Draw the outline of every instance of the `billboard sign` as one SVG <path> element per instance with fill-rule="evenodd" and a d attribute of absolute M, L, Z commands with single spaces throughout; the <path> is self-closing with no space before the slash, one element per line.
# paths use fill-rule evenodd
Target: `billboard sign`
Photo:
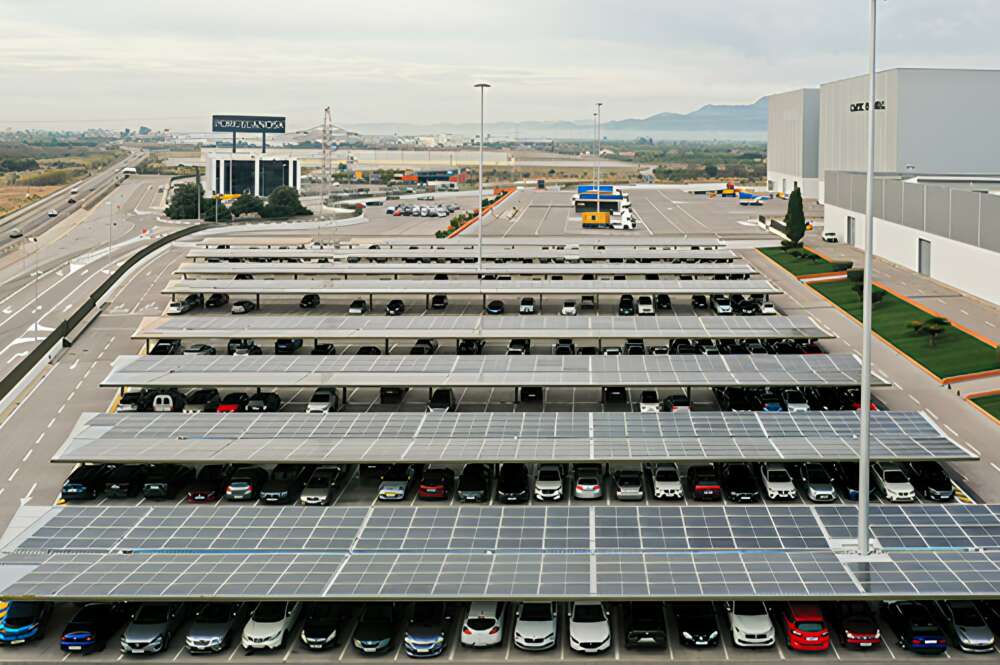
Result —
<path fill-rule="evenodd" d="M 222 115 L 212 115 L 212 132 L 266 133 L 285 133 L 286 117 L 264 116 Z"/>

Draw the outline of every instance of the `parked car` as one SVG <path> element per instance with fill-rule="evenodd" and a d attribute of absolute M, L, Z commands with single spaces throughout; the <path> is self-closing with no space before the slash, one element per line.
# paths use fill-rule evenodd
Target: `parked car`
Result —
<path fill-rule="evenodd" d="M 212 345 L 198 343 L 200 344 L 194 344 L 188 347 L 183 350 L 183 355 L 216 355 L 217 351 Z"/>
<path fill-rule="evenodd" d="M 182 488 L 194 480 L 195 476 L 194 468 L 186 465 L 168 464 L 155 464 L 150 469 L 142 489 L 144 498 L 151 500 L 173 499 Z"/>
<path fill-rule="evenodd" d="M 693 499 L 701 501 L 717 501 L 722 499 L 721 485 L 717 471 L 713 464 L 690 467 L 687 473 L 688 492 Z"/>
<path fill-rule="evenodd" d="M 558 641 L 558 612 L 555 603 L 546 601 L 539 602 L 523 602 L 517 608 L 514 618 L 514 645 L 521 650 L 530 651 L 540 651 L 554 648 Z"/>
<path fill-rule="evenodd" d="M 403 501 L 423 468 L 418 465 L 394 464 L 382 475 L 378 491 L 378 501 Z"/>
<path fill-rule="evenodd" d="M 210 653 L 219 653 L 228 649 L 234 636 L 242 630 L 249 616 L 250 606 L 244 603 L 222 602 L 212 602 L 199 605 L 195 610 L 185 641 L 186 648 L 191 654 Z"/>
<path fill-rule="evenodd" d="M 793 500 L 797 498 L 797 492 L 791 475 L 784 463 L 766 462 L 760 465 L 760 474 L 763 486 L 768 498 L 772 500 Z"/>
<path fill-rule="evenodd" d="M 562 465 L 552 463 L 540 464 L 536 470 L 534 481 L 534 495 L 537 500 L 542 501 L 560 501 L 564 496 L 564 491 L 565 481 Z"/>
<path fill-rule="evenodd" d="M 395 609 L 392 603 L 366 603 L 352 636 L 352 643 L 357 650 L 365 654 L 375 654 L 384 653 L 392 649 L 396 632 L 397 618 Z"/>
<path fill-rule="evenodd" d="M 106 648 L 107 643 L 121 628 L 130 617 L 123 603 L 88 603 L 79 608 L 64 628 L 60 640 L 60 649 L 65 652 L 87 654 L 102 651 Z"/>
<path fill-rule="evenodd" d="M 256 302 L 248 300 L 242 300 L 240 301 L 236 301 L 231 307 L 231 314 L 246 314 L 258 309 Z"/>
<path fill-rule="evenodd" d="M 657 393 L 656 390 L 642 390 L 638 406 L 639 413 L 657 413 L 662 411 L 662 406 Z"/>
<path fill-rule="evenodd" d="M 452 617 L 445 602 L 427 602 L 417 604 L 403 634 L 403 643 L 406 654 L 411 657 L 420 658 L 426 658 L 438 656 L 447 649 L 449 636 L 451 632 Z"/>
<path fill-rule="evenodd" d="M 338 465 L 324 465 L 315 468 L 304 485 L 299 496 L 299 502 L 304 505 L 329 505 L 332 501 L 336 486 L 343 474 L 343 468 Z"/>
<path fill-rule="evenodd" d="M 241 392 L 234 392 L 226 395 L 220 400 L 216 410 L 219 413 L 229 413 L 245 411 L 251 397 L 247 393 Z"/>
<path fill-rule="evenodd" d="M 834 231 L 822 231 L 821 237 L 824 242 L 834 243 L 838 242 L 838 234 Z"/>
<path fill-rule="evenodd" d="M 645 495 L 643 485 L 643 475 L 641 469 L 637 468 L 621 468 L 614 471 L 612 475 L 615 486 L 615 495 L 616 499 L 624 501 L 640 501 L 644 499 Z"/>
<path fill-rule="evenodd" d="M 992 653 L 995 649 L 995 636 L 975 603 L 970 600 L 952 600 L 950 601 L 937 601 L 935 604 L 942 621 L 943 626 L 949 634 L 954 644 L 958 646 L 961 651 L 968 653 Z"/>
<path fill-rule="evenodd" d="M 939 502 L 947 502 L 953 500 L 955 495 L 954 484 L 940 464 L 934 461 L 918 461 L 909 463 L 909 476 L 915 491 L 927 500 Z"/>
<path fill-rule="evenodd" d="M 90 500 L 97 498 L 104 489 L 107 481 L 114 469 L 113 465 L 98 464 L 94 465 L 85 464 L 74 469 L 64 482 L 61 490 L 60 497 L 63 501 Z"/>
<path fill-rule="evenodd" d="M 268 478 L 268 472 L 261 467 L 251 466 L 237 468 L 230 477 L 225 490 L 225 499 L 232 501 L 251 501 L 257 499 L 261 489 Z"/>
<path fill-rule="evenodd" d="M 574 485 L 573 494 L 576 499 L 588 499 L 592 500 L 602 498 L 604 493 L 603 483 L 604 471 L 603 467 L 598 464 L 583 463 L 585 464 L 574 464 Z"/>
<path fill-rule="evenodd" d="M 289 355 L 294 354 L 303 346 L 303 340 L 300 338 L 284 338 L 276 340 L 274 348 L 275 355 Z"/>
<path fill-rule="evenodd" d="M 242 633 L 241 645 L 246 652 L 268 649 L 273 650 L 280 648 L 284 645 L 287 637 L 295 625 L 302 610 L 302 604 L 298 602 L 284 601 L 265 601 L 257 604 L 253 609 L 247 622 L 244 626 Z"/>
<path fill-rule="evenodd" d="M 367 300 L 356 299 L 349 305 L 348 314 L 353 315 L 361 315 L 366 314 L 369 310 L 369 306 Z"/>
<path fill-rule="evenodd" d="M 496 315 L 504 313 L 504 305 L 503 301 L 499 300 L 491 300 L 486 306 L 485 310 L 487 314 Z"/>
<path fill-rule="evenodd" d="M 624 634 L 624 644 L 627 649 L 640 648 L 653 648 L 660 649 L 665 648 L 667 643 L 666 626 L 663 602 L 633 602 L 622 603 L 622 618 Z"/>
<path fill-rule="evenodd" d="M 785 411 L 791 412 L 810 411 L 810 405 L 801 391 L 796 389 L 787 389 L 781 392 L 781 398 Z"/>
<path fill-rule="evenodd" d="M 179 353 L 181 349 L 181 344 L 180 340 L 172 339 L 161 339 L 157 341 L 149 352 L 149 355 L 173 355 Z"/>
<path fill-rule="evenodd" d="M 496 492 L 496 500 L 501 503 L 526 503 L 529 499 L 529 475 L 526 465 L 518 463 L 505 463 L 501 466 L 497 477 Z"/>
<path fill-rule="evenodd" d="M 319 294 L 304 294 L 300 301 L 300 308 L 305 309 L 312 309 L 318 307 L 321 301 Z"/>
<path fill-rule="evenodd" d="M 531 351 L 531 347 L 530 340 L 524 339 L 512 339 L 508 344 L 506 355 L 529 355 Z"/>
<path fill-rule="evenodd" d="M 683 489 L 681 484 L 679 471 L 675 463 L 656 463 L 652 470 L 654 497 L 658 499 L 683 499 Z"/>
<path fill-rule="evenodd" d="M 839 462 L 832 465 L 832 474 L 834 478 L 834 484 L 845 499 L 851 501 L 857 501 L 859 496 L 858 483 L 859 470 L 857 462 Z M 874 496 L 876 491 L 873 483 L 870 487 L 870 496 Z"/>
<path fill-rule="evenodd" d="M 168 649 L 174 635 L 181 626 L 186 616 L 186 606 L 181 603 L 143 603 L 137 610 L 123 632 L 120 639 L 121 652 L 125 654 L 156 654 Z"/>
<path fill-rule="evenodd" d="M 318 356 L 327 355 L 336 355 L 337 353 L 334 344 L 330 343 L 316 343 L 310 352 L 310 355 Z"/>
<path fill-rule="evenodd" d="M 262 486 L 259 495 L 259 500 L 266 504 L 288 504 L 297 500 L 299 493 L 312 470 L 308 465 L 286 463 L 277 465 L 271 473 L 269 478 Z"/>
<path fill-rule="evenodd" d="M 487 501 L 490 489 L 491 479 L 490 471 L 488 465 L 477 463 L 465 464 L 456 487 L 456 498 L 462 502 L 483 502 Z"/>
<path fill-rule="evenodd" d="M 720 632 L 714 608 L 712 602 L 680 602 L 672 604 L 680 643 L 688 647 L 699 648 L 713 647 L 718 645 L 720 640 Z"/>
<path fill-rule="evenodd" d="M 896 637 L 898 647 L 919 653 L 940 654 L 946 651 L 948 641 L 936 618 L 927 605 L 922 601 L 881 601 L 879 610 L 880 616 L 889 625 Z"/>
<path fill-rule="evenodd" d="M 780 616 L 784 632 L 786 646 L 790 649 L 797 651 L 824 651 L 828 649 L 830 644 L 829 633 L 821 608 L 817 605 L 808 603 L 786 603 L 781 607 Z"/>
<path fill-rule="evenodd" d="M 305 617 L 300 634 L 301 643 L 312 651 L 320 651 L 335 647 L 340 643 L 342 634 L 350 617 L 350 606 L 343 603 L 331 602 L 310 603 L 304 610 Z"/>
<path fill-rule="evenodd" d="M 635 315 L 635 302 L 633 296 L 629 294 L 624 294 L 620 296 L 618 308 L 618 315 L 623 316 L 631 316 Z"/>
<path fill-rule="evenodd" d="M 244 410 L 248 412 L 275 412 L 280 410 L 281 404 L 280 396 L 276 393 L 270 392 L 258 392 L 249 397 Z"/>
<path fill-rule="evenodd" d="M 523 297 L 520 302 L 519 309 L 519 313 L 523 315 L 526 314 L 533 314 L 537 313 L 537 308 L 533 297 Z"/>
<path fill-rule="evenodd" d="M 722 473 L 722 483 L 726 496 L 730 501 L 742 503 L 750 503 L 760 500 L 760 492 L 751 467 L 746 463 L 732 463 L 724 465 Z"/>
<path fill-rule="evenodd" d="M 799 464 L 796 469 L 796 479 L 802 491 L 809 500 L 816 503 L 828 503 L 836 500 L 836 491 L 833 479 L 823 464 L 816 462 Z"/>
<path fill-rule="evenodd" d="M 458 343 L 456 349 L 458 355 L 483 355 L 486 345 L 485 339 L 461 339 Z"/>
<path fill-rule="evenodd" d="M 427 406 L 427 412 L 432 413 L 446 413 L 455 411 L 457 407 L 457 403 L 454 392 L 451 388 L 438 388 L 433 391 L 430 401 Z"/>
<path fill-rule="evenodd" d="M 775 645 L 775 630 L 769 613 L 765 603 L 758 601 L 732 601 L 725 604 L 733 641 L 736 646 L 746 648 L 754 648 L 769 647 Z"/>
<path fill-rule="evenodd" d="M 873 484 L 887 501 L 895 503 L 912 502 L 916 499 L 914 488 L 900 465 L 893 462 L 876 462 L 871 465 L 871 479 Z"/>
<path fill-rule="evenodd" d="M 563 302 L 561 311 L 561 315 L 566 316 L 576 316 L 578 312 L 576 301 L 569 300 Z"/>
<path fill-rule="evenodd" d="M 318 388 L 313 393 L 306 406 L 306 413 L 326 413 L 338 411 L 340 408 L 340 397 L 336 388 Z"/>
<path fill-rule="evenodd" d="M 0 620 L 0 646 L 19 646 L 42 638 L 51 614 L 52 603 L 20 600 L 11 602 L 6 606 L 6 612 Z"/>
<path fill-rule="evenodd" d="M 150 468 L 147 464 L 123 464 L 113 468 L 105 483 L 104 490 L 106 495 L 110 498 L 122 498 L 135 497 L 141 492 Z"/>
<path fill-rule="evenodd" d="M 422 499 L 429 499 L 446 500 L 450 498 L 454 484 L 454 471 L 448 468 L 434 467 L 423 469 L 422 476 L 418 485 L 418 497 Z"/>
<path fill-rule="evenodd" d="M 207 503 L 219 500 L 224 493 L 232 470 L 230 465 L 216 465 L 204 465 L 198 472 L 194 481 L 188 486 L 186 499 L 190 503 Z"/>
<path fill-rule="evenodd" d="M 868 649 L 877 646 L 881 643 L 881 634 L 875 614 L 868 603 L 864 601 L 840 601 L 833 604 L 830 616 L 831 627 L 835 632 L 841 646 L 859 649 Z"/>
<path fill-rule="evenodd" d="M 229 303 L 229 298 L 228 294 L 216 293 L 215 294 L 211 294 L 205 303 L 205 308 L 217 308 L 225 306 Z"/>
<path fill-rule="evenodd" d="M 505 630 L 506 603 L 494 601 L 472 601 L 466 611 L 461 631 L 460 643 L 464 646 L 471 647 L 488 647 L 500 645 L 503 641 Z"/>
<path fill-rule="evenodd" d="M 409 355 L 433 355 L 439 347 L 437 340 L 431 339 L 418 339 L 410 350 Z"/>
<path fill-rule="evenodd" d="M 593 601 L 578 601 L 571 603 L 569 610 L 568 625 L 569 642 L 571 650 L 587 654 L 595 654 L 605 651 L 611 647 L 612 635 L 608 611 L 601 602 Z"/>

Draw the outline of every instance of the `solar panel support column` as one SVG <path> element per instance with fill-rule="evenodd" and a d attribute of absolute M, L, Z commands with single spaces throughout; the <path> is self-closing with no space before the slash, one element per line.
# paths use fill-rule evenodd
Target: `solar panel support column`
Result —
<path fill-rule="evenodd" d="M 342 387 L 342 398 L 341 403 L 344 405 L 348 404 L 347 403 L 347 389 L 346 386 Z"/>
<path fill-rule="evenodd" d="M 256 300 L 256 304 L 258 311 L 260 308 L 260 295 L 258 292 L 255 296 Z"/>
<path fill-rule="evenodd" d="M 389 339 L 385 337 L 384 342 L 384 352 L 387 356 L 389 353 Z"/>
<path fill-rule="evenodd" d="M 369 312 L 373 312 L 373 294 L 369 294 Z"/>

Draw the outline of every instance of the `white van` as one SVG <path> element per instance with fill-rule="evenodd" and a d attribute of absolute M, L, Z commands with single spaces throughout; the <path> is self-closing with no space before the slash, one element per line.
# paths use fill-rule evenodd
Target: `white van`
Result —
<path fill-rule="evenodd" d="M 152 412 L 171 412 L 175 410 L 175 405 L 179 411 L 182 404 L 178 403 L 180 399 L 179 395 L 164 392 L 154 395 L 152 401 Z"/>

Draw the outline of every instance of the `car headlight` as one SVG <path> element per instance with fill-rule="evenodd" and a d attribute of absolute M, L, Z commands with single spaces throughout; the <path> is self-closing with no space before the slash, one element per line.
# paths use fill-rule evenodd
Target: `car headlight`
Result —
<path fill-rule="evenodd" d="M 222 644 L 222 638 L 218 636 L 213 636 L 206 641 L 209 646 L 216 646 Z"/>
<path fill-rule="evenodd" d="M 685 639 L 692 640 L 693 636 L 688 632 L 683 630 L 682 635 Z"/>
<path fill-rule="evenodd" d="M 709 639 L 712 640 L 716 639 L 719 635 L 719 631 L 711 631 L 713 632 L 709 635 Z"/>
<path fill-rule="evenodd" d="M 150 642 L 150 646 L 156 648 L 162 646 L 163 642 L 163 635 L 158 635 Z"/>

